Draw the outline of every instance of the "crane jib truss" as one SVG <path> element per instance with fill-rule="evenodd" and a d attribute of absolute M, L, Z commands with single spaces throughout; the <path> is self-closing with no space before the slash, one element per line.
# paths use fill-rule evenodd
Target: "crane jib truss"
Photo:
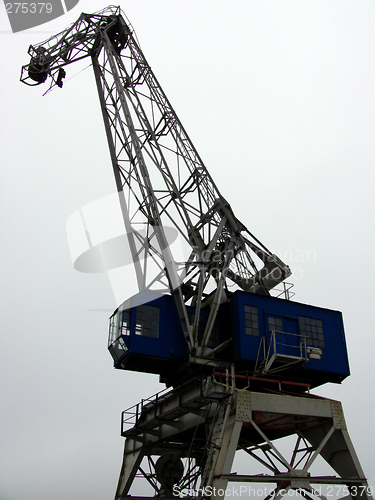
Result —
<path fill-rule="evenodd" d="M 268 295 L 272 289 L 291 274 L 289 267 L 257 240 L 236 217 L 215 184 L 143 55 L 130 24 L 118 7 L 109 7 L 95 14 L 83 14 L 68 29 L 29 49 L 30 63 L 22 68 L 21 81 L 29 85 L 38 85 L 51 78 L 50 87 L 62 87 L 66 66 L 84 58 L 91 58 L 100 100 L 115 178 L 139 289 L 169 289 L 175 300 L 190 353 L 196 358 L 208 358 L 211 353 L 207 346 L 220 303 L 224 300 L 229 285 L 243 290 Z M 181 260 L 173 254 L 166 228 L 171 228 L 189 249 L 187 259 Z M 200 310 L 208 296 L 210 300 L 210 315 L 204 334 L 198 338 L 198 327 Z M 195 318 L 191 322 L 186 311 L 187 304 L 195 306 Z M 147 271 L 151 260 L 154 272 Z"/>

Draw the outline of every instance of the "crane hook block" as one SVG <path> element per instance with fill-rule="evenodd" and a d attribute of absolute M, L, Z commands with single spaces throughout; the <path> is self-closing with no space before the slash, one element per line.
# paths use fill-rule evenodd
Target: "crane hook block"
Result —
<path fill-rule="evenodd" d="M 65 78 L 66 74 L 65 70 L 62 68 L 60 68 L 58 73 L 58 77 L 57 78 L 56 83 L 59 88 L 62 88 L 63 84 L 62 80 Z"/>

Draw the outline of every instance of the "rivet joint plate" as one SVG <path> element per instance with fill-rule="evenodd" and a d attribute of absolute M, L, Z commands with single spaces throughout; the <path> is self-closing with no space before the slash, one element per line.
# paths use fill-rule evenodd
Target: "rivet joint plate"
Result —
<path fill-rule="evenodd" d="M 345 430 L 347 429 L 345 420 L 342 407 L 341 402 L 331 400 L 331 408 L 333 421 L 335 429 Z"/>
<path fill-rule="evenodd" d="M 245 391 L 241 391 L 237 393 L 236 417 L 236 421 L 243 422 L 251 420 L 252 408 L 252 393 Z"/>

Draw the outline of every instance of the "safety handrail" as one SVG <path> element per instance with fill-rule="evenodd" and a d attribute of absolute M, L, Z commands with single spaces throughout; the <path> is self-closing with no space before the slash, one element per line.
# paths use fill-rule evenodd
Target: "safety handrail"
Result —
<path fill-rule="evenodd" d="M 307 342 L 308 336 L 302 334 L 298 334 L 275 330 L 271 330 L 271 336 L 269 341 L 268 350 L 266 344 L 267 336 L 264 336 L 261 338 L 258 350 L 254 373 L 257 373 L 258 367 L 262 361 L 266 367 L 272 357 L 272 356 L 281 355 L 285 355 L 284 353 L 280 353 L 280 349 L 278 352 L 278 346 L 282 346 L 287 347 L 290 349 L 298 349 L 299 353 L 292 357 L 308 360 L 307 351 Z M 287 336 L 287 338 L 294 337 L 298 337 L 300 340 L 298 345 L 294 345 L 285 341 L 281 341 L 276 339 L 277 334 L 282 335 Z M 263 350 L 263 358 L 260 357 Z"/>
<path fill-rule="evenodd" d="M 296 293 L 290 290 L 294 287 L 294 284 L 289 282 L 283 282 L 278 285 L 278 286 L 282 285 L 282 288 L 274 288 L 273 291 L 274 292 L 273 296 L 277 298 L 283 298 L 287 300 L 290 300 L 295 294 Z"/>

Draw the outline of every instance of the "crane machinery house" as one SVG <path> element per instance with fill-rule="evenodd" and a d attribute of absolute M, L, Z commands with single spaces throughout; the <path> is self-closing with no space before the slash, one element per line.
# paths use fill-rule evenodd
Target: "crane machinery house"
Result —
<path fill-rule="evenodd" d="M 216 355 L 216 359 L 235 363 L 236 370 L 249 372 L 260 377 L 275 374 L 308 381 L 311 388 L 329 382 L 339 383 L 349 375 L 349 368 L 343 321 L 341 312 L 313 306 L 279 298 L 250 293 L 239 290 L 229 296 L 228 301 L 220 306 L 209 345 L 213 348 L 222 343 L 225 338 L 230 337 L 230 344 Z M 180 320 L 173 299 L 170 295 L 165 295 L 144 304 L 136 305 L 142 294 L 120 305 L 110 319 L 110 330 L 108 347 L 116 368 L 159 374 L 168 379 L 189 359 Z M 200 330 L 203 330 L 209 316 L 209 310 L 201 310 Z M 193 308 L 188 308 L 191 317 L 193 317 Z"/>

